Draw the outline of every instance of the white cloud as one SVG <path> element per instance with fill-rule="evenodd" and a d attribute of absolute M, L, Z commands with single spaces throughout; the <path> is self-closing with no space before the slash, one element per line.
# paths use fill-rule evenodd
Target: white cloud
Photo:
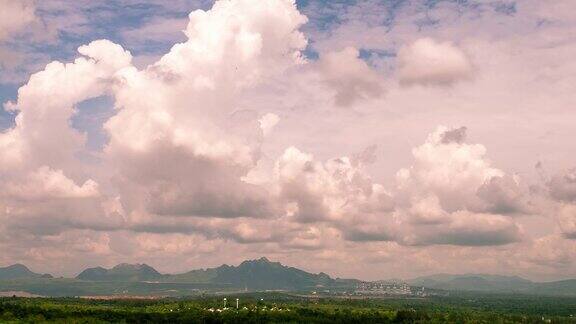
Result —
<path fill-rule="evenodd" d="M 449 85 L 461 80 L 469 79 L 472 76 L 473 70 L 472 64 L 466 54 L 460 49 L 450 42 L 439 42 L 430 38 L 422 38 L 415 41 L 410 45 L 402 47 L 398 52 L 398 76 L 401 83 L 408 84 L 439 85 Z"/>
<path fill-rule="evenodd" d="M 65 176 L 61 170 L 53 170 L 45 166 L 34 171 L 27 175 L 25 180 L 14 183 L 9 182 L 5 184 L 5 192 L 1 194 L 19 199 L 30 200 L 40 200 L 54 198 L 80 198 L 96 196 L 99 194 L 98 189 L 98 184 L 90 179 L 84 182 L 81 186 L 77 186 L 74 182 Z"/>
<path fill-rule="evenodd" d="M 460 136 L 456 139 L 446 135 L 455 130 L 441 126 L 429 136 L 424 144 L 413 149 L 414 163 L 410 168 L 401 169 L 397 174 L 397 179 L 400 190 L 406 192 L 410 195 L 417 195 L 431 192 L 438 196 L 444 208 L 450 211 L 454 211 L 462 209 L 477 209 L 481 208 L 477 195 L 477 190 L 486 182 L 495 177 L 504 177 L 504 172 L 491 166 L 490 161 L 485 158 L 486 148 L 480 144 L 466 144 Z"/>
<path fill-rule="evenodd" d="M 359 99 L 378 97 L 383 93 L 383 79 L 374 71 L 368 66 L 366 62 L 359 58 L 359 51 L 351 47 L 347 47 L 340 51 L 322 54 L 318 63 L 320 72 L 325 81 L 335 92 L 335 103 L 339 106 L 349 106 Z"/>
<path fill-rule="evenodd" d="M 300 52 L 306 45 L 306 39 L 298 29 L 306 20 L 290 1 L 269 1 L 254 7 L 249 0 L 216 2 L 210 11 L 192 11 L 186 31 L 187 41 L 176 45 L 157 62 L 142 70 L 132 68 L 123 70 L 114 91 L 118 113 L 104 125 L 111 139 L 105 149 L 106 159 L 120 172 L 119 185 L 130 212 L 143 209 L 153 214 L 195 216 L 236 217 L 242 216 L 265 217 L 273 213 L 265 191 L 241 180 L 255 165 L 259 158 L 263 132 L 268 132 L 277 121 L 272 114 L 262 119 L 236 106 L 245 91 L 302 63 Z"/>
<path fill-rule="evenodd" d="M 482 145 L 465 143 L 465 128 L 452 128 L 440 127 L 430 135 L 426 142 L 413 150 L 414 162 L 410 168 L 399 170 L 397 178 L 397 185 L 386 191 L 382 185 L 372 181 L 365 169 L 367 159 L 343 157 L 321 163 L 314 160 L 312 155 L 303 153 L 295 148 L 288 148 L 276 164 L 279 199 L 285 203 L 288 220 L 300 223 L 323 223 L 340 230 L 345 238 L 352 241 L 395 241 L 401 244 L 414 245 L 446 244 L 472 246 L 509 244 L 523 239 L 524 231 L 511 215 L 527 213 L 524 207 L 525 194 L 515 182 L 507 182 L 503 171 L 493 168 L 485 157 L 485 149 Z M 485 194 L 486 186 L 496 186 L 499 190 Z"/>
<path fill-rule="evenodd" d="M 390 197 L 388 193 L 381 185 L 373 183 L 364 170 L 363 161 L 348 157 L 343 157 L 329 160 L 323 164 L 314 160 L 312 155 L 304 153 L 292 147 L 287 149 L 276 163 L 276 175 L 279 188 L 279 198 L 287 204 L 287 214 L 301 222 L 330 221 L 345 222 L 347 217 L 351 219 L 358 214 L 390 210 Z"/>
<path fill-rule="evenodd" d="M 258 120 L 264 136 L 268 135 L 278 123 L 280 121 L 280 117 L 278 117 L 278 115 L 272 113 L 268 113 L 264 115 Z"/>
<path fill-rule="evenodd" d="M 77 155 L 84 149 L 84 136 L 70 126 L 70 119 L 75 112 L 75 105 L 84 100 L 102 95 L 107 92 L 116 72 L 129 64 L 132 57 L 119 46 L 108 41 L 100 40 L 79 48 L 79 52 L 83 55 L 72 63 L 65 64 L 54 62 L 48 64 L 44 70 L 32 75 L 28 83 L 19 89 L 17 101 L 5 105 L 8 109 L 18 113 L 14 127 L 0 134 L 0 149 L 3 153 L 0 157 L 1 168 L 0 177 L 4 180 L 0 187 L 1 203 L 5 208 L 0 211 L 0 218 L 15 231 L 24 230 L 36 233 L 51 234 L 72 228 L 92 227 L 109 229 L 119 225 L 116 219 L 112 221 L 113 225 L 107 224 L 108 215 L 102 210 L 106 198 L 100 197 L 100 189 L 98 184 L 85 169 Z"/>
<path fill-rule="evenodd" d="M 439 127 L 428 138 L 424 144 L 413 149 L 414 162 L 410 168 L 401 169 L 397 174 L 398 189 L 395 195 L 398 211 L 396 215 L 400 221 L 402 229 L 405 233 L 401 240 L 406 244 L 496 245 L 505 244 L 522 239 L 523 231 L 513 218 L 505 214 L 526 213 L 523 207 L 525 196 L 516 182 L 506 182 L 507 178 L 503 171 L 492 167 L 490 161 L 485 158 L 486 148 L 479 144 L 469 144 L 465 142 L 466 128 L 453 128 Z M 507 188 L 500 184 L 505 183 Z"/>
<path fill-rule="evenodd" d="M 0 147 L 3 152 L 11 152 L 2 161 L 6 168 L 32 168 L 44 165 L 64 169 L 78 163 L 73 155 L 82 148 L 84 137 L 71 127 L 69 121 L 74 113 L 75 105 L 84 100 L 102 95 L 108 90 L 114 73 L 130 63 L 131 56 L 119 46 L 108 41 L 100 40 L 81 47 L 77 50 L 83 55 L 72 63 L 64 64 L 56 61 L 48 64 L 44 70 L 32 75 L 28 83 L 19 89 L 17 102 L 5 104 L 7 109 L 18 113 L 14 127 L 0 135 Z"/>

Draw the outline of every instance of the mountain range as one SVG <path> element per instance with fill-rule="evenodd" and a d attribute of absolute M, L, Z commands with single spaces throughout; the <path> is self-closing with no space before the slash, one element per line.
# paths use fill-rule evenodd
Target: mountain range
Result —
<path fill-rule="evenodd" d="M 325 287 L 348 283 L 346 280 L 332 278 L 324 273 L 314 274 L 292 267 L 285 266 L 278 262 L 271 262 L 265 257 L 255 260 L 247 260 L 237 266 L 223 265 L 213 268 L 193 270 L 182 274 L 162 274 L 146 264 L 121 264 L 109 269 L 99 267 L 86 269 L 78 275 L 76 279 L 87 281 L 146 282 L 178 283 L 213 284 L 223 284 L 253 290 L 295 290 L 313 287 Z"/>
<path fill-rule="evenodd" d="M 482 274 L 463 274 L 459 275 L 449 274 L 435 274 L 437 275 L 426 276 L 408 280 L 409 285 L 434 289 L 453 291 L 468 291 L 498 293 L 521 293 L 543 295 L 576 296 L 576 279 L 563 280 L 550 282 L 535 282 L 516 276 L 509 276 Z"/>
<path fill-rule="evenodd" d="M 0 268 L 0 281 L 5 280 L 31 279 L 45 278 L 46 279 L 53 277 L 49 274 L 39 274 L 33 272 L 25 266 L 21 264 L 16 264 L 6 267 Z"/>
<path fill-rule="evenodd" d="M 110 269 L 106 269 L 101 267 L 89 268 L 81 272 L 76 278 L 76 279 L 88 281 L 108 281 L 129 282 L 152 281 L 157 281 L 163 276 L 152 267 L 145 264 L 132 264 L 122 263 Z"/>
<path fill-rule="evenodd" d="M 211 290 L 216 291 L 223 289 L 259 291 L 268 290 L 307 291 L 328 289 L 353 291 L 362 280 L 333 278 L 325 273 L 312 273 L 263 258 L 245 261 L 236 266 L 224 265 L 214 268 L 200 269 L 178 274 L 162 274 L 147 264 L 121 264 L 109 269 L 101 267 L 89 268 L 83 271 L 74 278 L 54 278 L 48 274 L 33 273 L 24 265 L 18 264 L 0 269 L 0 291 L 23 291 L 46 295 L 67 295 L 116 294 L 132 293 L 137 294 L 164 294 L 168 292 L 182 295 Z M 438 274 L 407 280 L 408 285 L 436 290 L 481 292 L 486 293 L 516 293 L 565 296 L 576 296 L 576 279 L 550 282 L 535 282 L 519 277 L 482 274 Z"/>

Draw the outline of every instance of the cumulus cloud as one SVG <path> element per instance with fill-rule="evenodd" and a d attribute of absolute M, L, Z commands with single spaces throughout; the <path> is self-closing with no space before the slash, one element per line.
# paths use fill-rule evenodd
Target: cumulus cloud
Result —
<path fill-rule="evenodd" d="M 341 221 L 346 217 L 354 216 L 354 213 L 369 213 L 382 210 L 388 210 L 390 206 L 390 196 L 382 186 L 374 183 L 366 173 L 362 161 L 354 160 L 348 157 L 332 159 L 324 163 L 314 161 L 313 156 L 302 152 L 296 148 L 292 147 L 287 149 L 277 162 L 276 167 L 277 180 L 279 188 L 279 196 L 281 200 L 287 203 L 287 213 L 302 222 L 327 221 Z"/>
<path fill-rule="evenodd" d="M 298 29 L 306 20 L 291 1 L 276 0 L 254 7 L 250 1 L 218 1 L 211 10 L 191 12 L 186 30 L 187 41 L 176 45 L 157 62 L 140 71 L 132 65 L 130 54 L 117 45 L 105 40 L 97 41 L 77 49 L 82 56 L 69 65 L 53 61 L 42 71 L 33 75 L 27 85 L 20 89 L 17 102 L 6 104 L 7 109 L 18 113 L 15 126 L 0 136 L 3 169 L 2 206 L 6 226 L 40 235 L 51 235 L 69 229 L 88 228 L 95 231 L 124 230 L 160 233 L 203 233 L 207 238 L 226 237 L 241 243 L 252 243 L 276 240 L 279 232 L 270 231 L 269 223 L 250 219 L 272 217 L 278 214 L 268 190 L 242 180 L 259 160 L 262 141 L 280 119 L 275 113 L 259 114 L 236 106 L 249 89 L 304 63 L 300 53 L 306 45 L 306 39 Z M 69 125 L 77 103 L 103 95 L 114 97 L 116 112 L 103 126 L 110 139 L 100 156 L 102 173 L 110 176 L 93 180 L 87 177 L 86 166 L 78 156 L 85 148 L 85 136 Z M 83 205 L 88 211 L 80 211 Z"/>
<path fill-rule="evenodd" d="M 520 177 L 507 175 L 502 177 L 494 177 L 484 183 L 477 191 L 478 197 L 482 199 L 485 204 L 486 210 L 491 212 L 505 214 L 512 214 L 516 213 L 525 214 L 530 214 L 536 212 L 536 207 L 530 198 L 530 193 L 522 187 L 519 178 Z"/>
<path fill-rule="evenodd" d="M 521 240 L 522 228 L 511 218 L 505 215 L 517 213 L 526 213 L 525 206 L 526 195 L 517 183 L 513 181 L 502 171 L 491 166 L 490 161 L 485 158 L 486 148 L 479 144 L 468 144 L 464 141 L 466 129 L 441 127 L 431 134 L 423 145 L 413 149 L 414 163 L 410 168 L 402 169 L 397 173 L 398 192 L 396 196 L 400 211 L 398 216 L 409 230 L 404 239 L 407 244 L 499 245 Z"/>
<path fill-rule="evenodd" d="M 548 204 L 547 207 L 553 211 L 553 216 L 557 221 L 561 231 L 565 238 L 572 239 L 576 239 L 576 181 L 574 169 L 570 169 L 552 176 L 550 180 L 546 184 L 552 204 Z"/>
<path fill-rule="evenodd" d="M 362 153 L 332 159 L 322 162 L 294 147 L 287 148 L 276 162 L 272 178 L 259 184 L 247 183 L 245 178 L 260 160 L 262 142 L 280 119 L 273 113 L 262 114 L 236 106 L 262 84 L 279 78 L 306 63 L 301 54 L 307 43 L 299 28 L 306 20 L 291 1 L 275 0 L 253 7 L 248 0 L 218 1 L 209 11 L 192 11 L 185 33 L 188 39 L 176 45 L 156 62 L 143 69 L 133 67 L 130 54 L 117 45 L 103 40 L 78 48 L 81 57 L 71 64 L 51 63 L 20 89 L 18 101 L 7 105 L 8 109 L 19 112 L 15 127 L 0 136 L 3 164 L 11 169 L 3 192 L 6 197 L 42 200 L 42 207 L 72 210 L 83 203 L 100 206 L 82 219 L 61 218 L 54 230 L 66 227 L 102 230 L 111 228 L 154 233 L 202 233 L 208 237 L 226 237 L 241 243 L 272 242 L 294 247 L 318 248 L 327 233 L 318 230 L 318 224 L 326 224 L 328 231 L 340 232 L 345 239 L 355 241 L 395 241 L 406 245 L 437 244 L 474 245 L 504 244 L 518 239 L 520 228 L 503 214 L 517 210 L 521 194 L 516 182 L 510 182 L 503 172 L 490 166 L 483 145 L 465 144 L 466 128 L 438 128 L 424 144 L 414 149 L 414 166 L 398 171 L 397 184 L 388 189 L 372 180 L 366 167 L 375 161 L 375 147 L 371 146 Z M 359 56 L 357 49 L 347 48 L 339 52 L 324 53 L 315 67 L 321 73 L 319 81 L 336 91 L 336 105 L 349 105 L 360 99 L 377 96 L 382 92 L 381 79 Z M 101 156 L 104 171 L 112 175 L 104 187 L 84 175 L 76 154 L 84 149 L 85 136 L 68 125 L 78 102 L 106 94 L 114 97 L 116 112 L 103 126 L 109 137 Z M 13 202 L 5 201 L 22 216 L 13 225 L 25 224 L 20 220 L 35 218 L 38 206 L 33 205 L 27 210 Z M 271 223 L 280 224 L 283 230 L 273 231 Z M 101 222 L 93 222 L 98 214 L 106 215 Z"/>
<path fill-rule="evenodd" d="M 576 239 L 576 170 L 572 168 L 559 172 L 548 179 L 543 175 L 545 183 L 544 188 L 548 198 L 544 203 L 545 212 L 557 221 L 560 230 L 564 237 L 570 239 Z M 536 166 L 541 170 L 541 165 Z"/>
<path fill-rule="evenodd" d="M 104 125 L 111 139 L 105 149 L 106 157 L 119 171 L 118 184 L 128 204 L 129 213 L 143 208 L 149 213 L 166 215 L 232 217 L 248 216 L 255 217 L 271 216 L 273 212 L 265 191 L 241 180 L 256 164 L 259 158 L 262 134 L 267 134 L 278 121 L 277 115 L 269 114 L 259 119 L 247 111 L 239 111 L 236 105 L 245 91 L 303 62 L 300 52 L 306 45 L 306 39 L 298 29 L 306 20 L 290 1 L 269 1 L 254 7 L 250 1 L 217 1 L 210 11 L 192 11 L 186 31 L 187 41 L 176 45 L 156 63 L 143 70 L 132 67 L 121 72 L 114 91 L 118 113 Z"/>
<path fill-rule="evenodd" d="M 456 130 L 441 126 L 429 136 L 424 144 L 413 149 L 414 163 L 410 168 L 401 169 L 397 174 L 397 179 L 400 190 L 405 192 L 410 196 L 430 192 L 437 195 L 445 209 L 452 211 L 471 208 L 476 209 L 482 208 L 477 196 L 477 190 L 486 182 L 495 177 L 504 177 L 504 172 L 491 166 L 491 162 L 485 158 L 486 148 L 480 144 L 468 144 L 461 141 L 445 141 Z"/>
<path fill-rule="evenodd" d="M 485 157 L 485 149 L 482 145 L 465 143 L 462 128 L 439 127 L 424 144 L 414 149 L 414 165 L 398 172 L 396 185 L 388 189 L 372 180 L 366 170 L 367 165 L 374 162 L 374 146 L 359 154 L 332 159 L 322 162 L 294 147 L 289 148 L 276 160 L 273 180 L 256 188 L 272 186 L 266 201 L 273 206 L 262 219 L 252 219 L 259 216 L 258 203 L 244 207 L 231 204 L 229 209 L 220 207 L 206 210 L 229 210 L 234 219 L 216 221 L 206 220 L 157 219 L 148 217 L 145 222 L 132 227 L 137 231 L 190 233 L 201 232 L 211 237 L 225 237 L 241 243 L 275 242 L 287 247 L 317 248 L 322 246 L 322 234 L 313 229 L 319 224 L 340 233 L 343 239 L 355 242 L 371 242 L 394 241 L 402 245 L 415 246 L 440 244 L 470 246 L 503 245 L 523 240 L 524 229 L 515 219 L 516 215 L 528 213 L 525 207 L 526 194 L 518 184 L 502 171 L 492 167 Z M 190 204 L 206 203 L 211 200 L 206 197 L 185 196 L 183 202 Z M 203 214 L 191 208 L 191 216 L 230 217 L 224 213 Z M 455 133 L 460 133 L 457 139 L 446 141 Z M 171 191 L 159 190 L 158 196 Z M 229 186 L 224 194 L 232 192 Z M 162 213 L 153 209 L 148 212 Z M 228 199 L 228 204 L 237 200 Z M 258 197 L 252 194 L 247 197 Z"/>
<path fill-rule="evenodd" d="M 508 244 L 522 240 L 524 231 L 512 216 L 527 214 L 527 193 L 514 181 L 501 170 L 491 167 L 490 161 L 485 158 L 485 149 L 482 145 L 465 143 L 465 128 L 455 128 L 439 127 L 424 143 L 413 150 L 414 162 L 410 168 L 402 169 L 398 172 L 396 185 L 387 189 L 372 180 L 366 173 L 366 161 L 372 161 L 372 148 L 354 158 L 343 157 L 322 162 L 315 161 L 312 155 L 304 153 L 295 148 L 287 149 L 276 164 L 279 199 L 285 203 L 287 216 L 293 221 L 304 223 L 324 223 L 341 231 L 345 239 L 358 242 L 377 241 L 394 241 L 404 245 L 419 245 L 442 244 L 473 246 Z"/>
<path fill-rule="evenodd" d="M 7 109 L 18 113 L 14 126 L 0 134 L 1 165 L 0 176 L 3 180 L 0 190 L 1 202 L 0 218 L 11 231 L 22 231 L 35 233 L 39 235 L 50 235 L 73 228 L 87 228 L 112 229 L 120 225 L 118 218 L 105 212 L 106 197 L 101 197 L 99 185 L 84 168 L 77 155 L 84 149 L 85 136 L 70 126 L 70 118 L 75 114 L 75 105 L 84 100 L 102 95 L 110 90 L 110 85 L 116 72 L 130 64 L 131 55 L 119 46 L 108 41 L 100 40 L 79 48 L 80 57 L 72 63 L 51 62 L 44 70 L 33 74 L 28 83 L 19 89 L 17 101 L 6 104 Z M 112 219 L 112 224 L 106 224 Z"/>
<path fill-rule="evenodd" d="M 318 64 L 322 75 L 325 81 L 335 92 L 335 103 L 340 106 L 349 106 L 357 100 L 365 98 L 378 97 L 383 93 L 383 80 L 377 73 L 368 66 L 366 62 L 359 58 L 359 51 L 351 47 L 347 47 L 340 51 L 336 52 L 329 52 L 322 55 Z"/>
<path fill-rule="evenodd" d="M 75 110 L 75 105 L 84 100 L 102 95 L 108 90 L 114 73 L 131 63 L 131 55 L 119 46 L 108 41 L 100 40 L 81 47 L 77 50 L 82 56 L 73 63 L 64 64 L 56 61 L 48 64 L 44 70 L 32 75 L 28 83 L 19 89 L 17 102 L 5 104 L 5 109 L 18 113 L 14 127 L 0 135 L 0 147 L 4 153 L 0 159 L 6 168 L 18 168 L 37 167 L 46 164 L 51 167 L 62 168 L 77 164 L 74 155 L 83 146 L 84 136 L 71 127 L 69 121 Z"/>
<path fill-rule="evenodd" d="M 398 76 L 401 83 L 409 85 L 411 84 L 434 85 L 450 85 L 456 82 L 470 78 L 473 72 L 472 64 L 466 54 L 456 46 L 450 42 L 440 42 L 430 38 L 421 38 L 409 45 L 400 48 L 397 58 L 398 62 Z"/>

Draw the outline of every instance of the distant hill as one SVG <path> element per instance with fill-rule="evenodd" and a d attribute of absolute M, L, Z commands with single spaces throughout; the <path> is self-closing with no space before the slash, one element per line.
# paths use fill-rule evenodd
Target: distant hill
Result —
<path fill-rule="evenodd" d="M 482 274 L 466 274 L 462 275 L 440 274 L 422 277 L 409 280 L 409 284 L 416 286 L 420 286 L 428 288 L 448 290 L 471 291 L 498 292 L 529 292 L 536 284 L 536 283 L 517 276 L 506 276 Z"/>
<path fill-rule="evenodd" d="M 532 294 L 546 295 L 565 296 L 576 296 L 576 279 L 570 279 L 568 280 L 563 280 L 559 281 L 549 282 L 536 283 L 528 292 Z"/>
<path fill-rule="evenodd" d="M 294 290 L 315 287 L 324 287 L 350 284 L 347 280 L 334 279 L 324 273 L 314 274 L 292 267 L 285 266 L 278 262 L 272 262 L 264 257 L 256 260 L 247 260 L 236 266 L 223 265 L 215 268 L 196 270 L 181 274 L 173 275 L 166 275 L 162 280 L 173 282 L 227 284 L 236 287 L 254 290 Z"/>
<path fill-rule="evenodd" d="M 334 279 L 324 273 L 313 274 L 293 267 L 285 266 L 278 262 L 272 262 L 264 257 L 256 260 L 247 260 L 236 266 L 224 265 L 213 268 L 194 270 L 180 274 L 161 274 L 153 268 L 144 264 L 121 264 L 109 269 L 98 267 L 86 269 L 79 274 L 75 279 L 86 281 L 127 282 L 155 282 L 185 284 L 201 284 L 224 285 L 230 287 L 243 288 L 251 290 L 296 290 L 305 288 L 347 286 L 352 286 L 359 281 L 352 279 Z"/>
<path fill-rule="evenodd" d="M 153 281 L 157 281 L 162 278 L 162 274 L 161 274 L 153 268 L 145 264 L 130 264 L 122 263 L 110 269 L 106 269 L 101 267 L 90 268 L 83 271 L 75 278 L 77 279 L 87 281 L 105 281 L 128 282 Z"/>
<path fill-rule="evenodd" d="M 226 265 L 212 268 L 195 270 L 179 274 L 162 274 L 146 264 L 120 264 L 110 269 L 99 267 L 89 268 L 83 271 L 74 279 L 59 278 L 54 280 L 51 275 L 44 275 L 32 272 L 26 266 L 18 264 L 0 269 L 0 291 L 24 291 L 41 295 L 58 296 L 125 294 L 145 295 L 149 294 L 170 295 L 185 295 L 205 290 L 214 291 L 236 291 L 244 289 L 252 291 L 275 290 L 285 290 L 290 291 L 305 290 L 310 291 L 315 290 L 348 291 L 353 290 L 362 280 L 333 278 L 324 273 L 312 273 L 263 258 L 245 261 L 236 266 Z M 439 274 L 407 280 L 408 285 L 436 290 L 476 292 L 481 293 L 514 293 L 555 296 L 576 296 L 576 279 L 551 282 L 534 282 L 520 277 L 483 274 Z M 387 283 L 396 283 L 402 281 L 396 280 L 381 281 Z"/>
<path fill-rule="evenodd" d="M 0 280 L 10 280 L 25 279 L 48 278 L 52 278 L 52 276 L 48 274 L 41 274 L 35 273 L 30 270 L 25 266 L 21 264 L 17 264 L 6 267 L 0 268 Z"/>

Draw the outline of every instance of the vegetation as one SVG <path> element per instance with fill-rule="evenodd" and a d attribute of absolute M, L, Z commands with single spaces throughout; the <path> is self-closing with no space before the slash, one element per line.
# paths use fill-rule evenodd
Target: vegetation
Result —
<path fill-rule="evenodd" d="M 70 298 L 0 298 L 0 322 L 25 322 L 106 323 L 110 322 L 141 323 L 147 322 L 162 323 L 176 323 L 180 322 L 193 323 L 576 323 L 572 315 L 576 313 L 576 299 L 565 298 L 524 296 L 482 295 L 478 296 L 466 295 L 454 297 L 440 297 L 413 299 L 314 299 L 279 293 L 262 293 L 227 296 L 227 308 L 223 309 L 223 296 L 192 299 L 128 300 L 101 300 Z M 239 308 L 236 310 L 236 298 L 240 299 Z"/>

